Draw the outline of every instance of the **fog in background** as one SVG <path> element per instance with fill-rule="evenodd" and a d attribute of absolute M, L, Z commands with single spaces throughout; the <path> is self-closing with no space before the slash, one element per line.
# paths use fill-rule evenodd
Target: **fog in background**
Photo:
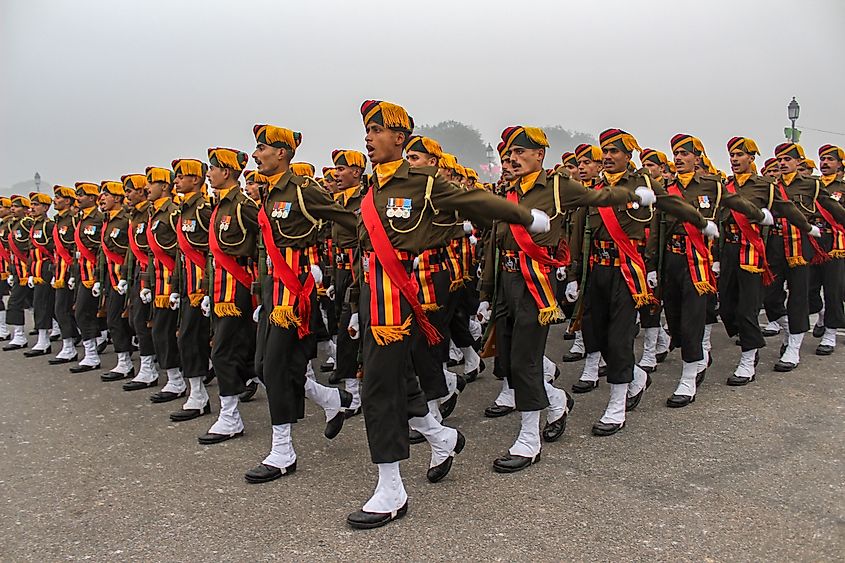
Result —
<path fill-rule="evenodd" d="M 812 159 L 823 142 L 845 145 L 845 136 L 812 131 L 808 127 L 845 133 L 845 62 L 845 3 L 840 0 L 687 2 L 678 0 L 574 2 L 431 1 L 416 4 L 394 1 L 148 0 L 1 0 L 0 9 L 0 188 L 8 189 L 40 172 L 45 192 L 55 183 L 114 178 L 180 157 L 206 158 L 207 147 L 226 146 L 253 151 L 252 124 L 269 122 L 303 132 L 303 142 L 295 158 L 321 166 L 329 165 L 332 148 L 364 148 L 359 106 L 367 98 L 390 100 L 406 107 L 419 125 L 455 120 L 472 125 L 495 147 L 502 129 L 511 124 L 555 125 L 596 135 L 607 127 L 620 127 L 634 134 L 641 145 L 669 152 L 668 141 L 677 131 L 699 135 L 717 167 L 729 170 L 724 141 L 737 133 L 755 137 L 766 158 L 783 138 L 787 102 L 796 95 L 801 105 L 802 142 Z M 559 161 L 559 152 L 546 157 L 548 167 Z"/>

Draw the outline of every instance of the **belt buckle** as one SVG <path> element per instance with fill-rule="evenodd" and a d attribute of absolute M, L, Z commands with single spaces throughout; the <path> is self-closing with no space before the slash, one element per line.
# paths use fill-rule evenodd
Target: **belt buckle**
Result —
<path fill-rule="evenodd" d="M 369 260 L 369 256 L 365 254 L 362 258 L 361 262 L 362 264 L 362 268 L 364 272 L 369 272 L 369 265 L 370 267 Z"/>
<path fill-rule="evenodd" d="M 516 266 L 516 261 L 514 257 L 512 256 L 506 256 L 505 259 L 505 268 L 509 270 L 513 270 L 517 269 Z"/>
<path fill-rule="evenodd" d="M 610 260 L 611 258 L 610 252 L 606 249 L 602 247 L 599 251 L 599 256 L 601 260 Z"/>

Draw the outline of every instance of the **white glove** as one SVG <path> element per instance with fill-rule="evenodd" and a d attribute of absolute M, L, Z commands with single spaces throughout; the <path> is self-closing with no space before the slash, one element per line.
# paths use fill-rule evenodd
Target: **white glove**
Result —
<path fill-rule="evenodd" d="M 471 222 L 467 220 L 466 219 L 463 223 L 463 228 L 466 235 L 472 234 L 474 229 L 473 226 Z"/>
<path fill-rule="evenodd" d="M 565 297 L 568 302 L 573 303 L 577 301 L 579 295 L 578 284 L 576 281 L 572 281 L 567 284 L 565 291 Z"/>
<path fill-rule="evenodd" d="M 69 277 L 67 280 L 66 285 L 69 290 L 73 290 L 75 286 L 75 277 Z"/>
<path fill-rule="evenodd" d="M 528 231 L 531 233 L 536 234 L 549 232 L 550 228 L 550 220 L 548 215 L 540 209 L 531 209 L 532 218 L 533 218 L 532 222 L 528 227 Z"/>
<path fill-rule="evenodd" d="M 771 212 L 768 208 L 760 208 L 764 215 L 764 219 L 759 223 L 764 226 L 768 226 L 773 225 L 774 219 Z"/>
<path fill-rule="evenodd" d="M 15 279 L 14 275 L 10 274 L 7 278 L 7 282 L 10 287 L 14 287 L 15 283 Z"/>
<path fill-rule="evenodd" d="M 311 265 L 311 273 L 314 279 L 315 284 L 319 285 L 322 282 L 323 276 L 322 272 L 319 266 L 315 264 L 316 265 Z"/>
<path fill-rule="evenodd" d="M 326 288 L 326 295 L 330 300 L 334 300 L 335 298 L 335 287 L 333 284 Z"/>
<path fill-rule="evenodd" d="M 29 276 L 27 281 L 27 285 L 29 288 L 33 288 L 35 287 L 34 276 Z"/>
<path fill-rule="evenodd" d="M 650 289 L 656 289 L 658 282 L 657 275 L 657 271 L 651 271 L 647 273 L 647 284 Z"/>
<path fill-rule="evenodd" d="M 152 291 L 148 288 L 144 288 L 140 290 L 139 295 L 141 300 L 144 304 L 148 304 L 152 302 Z"/>
<path fill-rule="evenodd" d="M 566 276 L 566 268 L 567 267 L 563 266 L 556 269 L 556 277 L 557 281 L 564 281 Z"/>
<path fill-rule="evenodd" d="M 649 188 L 640 186 L 635 190 L 635 194 L 639 197 L 640 203 L 643 206 L 652 206 L 656 201 L 656 197 L 653 191 Z"/>
<path fill-rule="evenodd" d="M 122 279 L 117 282 L 116 290 L 119 295 L 125 295 L 127 292 L 128 288 L 128 284 L 127 280 L 123 279 Z"/>
<path fill-rule="evenodd" d="M 413 261 L 412 268 L 413 266 L 413 270 L 417 270 L 419 267 L 419 256 L 416 256 Z"/>
<path fill-rule="evenodd" d="M 487 322 L 489 319 L 491 314 L 490 307 L 490 303 L 487 301 L 481 301 L 477 310 L 476 314 L 476 318 L 481 322 Z"/>
<path fill-rule="evenodd" d="M 91 288 L 91 292 L 92 296 L 96 298 L 101 296 L 101 286 L 100 282 L 95 282 Z"/>
<path fill-rule="evenodd" d="M 254 310 L 252 316 L 253 322 L 258 323 L 260 315 L 262 309 L 262 305 L 259 304 Z"/>
<path fill-rule="evenodd" d="M 469 241 L 472 246 L 476 246 L 478 242 L 478 238 L 473 235 L 471 235 L 467 238 L 469 238 Z"/>
<path fill-rule="evenodd" d="M 817 226 L 813 225 L 811 229 L 808 234 L 808 235 L 812 237 L 817 238 L 821 237 L 821 233 L 819 228 Z"/>
<path fill-rule="evenodd" d="M 714 275 L 714 276 L 718 278 L 720 274 L 720 262 L 718 261 L 714 261 L 711 266 L 711 269 Z"/>
<path fill-rule="evenodd" d="M 477 276 L 480 280 L 483 276 L 483 269 L 481 264 L 479 263 L 477 267 Z"/>
<path fill-rule="evenodd" d="M 351 339 L 356 340 L 360 338 L 359 316 L 357 312 L 351 314 L 347 329 Z"/>
<path fill-rule="evenodd" d="M 50 285 L 55 288 L 55 285 L 56 279 L 54 275 L 51 279 Z"/>
<path fill-rule="evenodd" d="M 719 230 L 715 223 L 709 220 L 708 220 L 706 225 L 701 231 L 706 237 L 713 238 L 719 238 Z"/>
<path fill-rule="evenodd" d="M 170 309 L 175 310 L 179 309 L 181 300 L 179 293 L 171 293 L 169 296 L 169 305 Z"/>
<path fill-rule="evenodd" d="M 211 312 L 211 302 L 210 297 L 206 295 L 203 298 L 200 304 L 201 309 L 202 313 L 205 317 L 209 317 Z"/>

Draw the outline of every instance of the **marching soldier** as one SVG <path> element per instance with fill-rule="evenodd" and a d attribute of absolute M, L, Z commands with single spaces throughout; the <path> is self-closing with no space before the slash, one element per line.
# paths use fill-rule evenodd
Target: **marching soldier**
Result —
<path fill-rule="evenodd" d="M 126 258 L 129 251 L 129 216 L 124 207 L 125 191 L 124 182 L 107 180 L 100 184 L 100 206 L 105 215 L 103 227 L 100 235 L 102 243 L 101 247 L 105 260 L 105 272 L 101 272 L 101 290 L 106 303 L 106 317 L 108 329 L 118 361 L 115 367 L 101 376 L 101 381 L 113 381 L 134 377 L 135 371 L 131 358 L 132 346 L 132 335 L 127 312 L 127 301 L 128 283 L 125 266 Z"/>
<path fill-rule="evenodd" d="M 54 222 L 46 215 L 53 200 L 46 194 L 31 191 L 30 196 L 30 217 L 34 220 L 30 229 L 30 260 L 27 284 L 33 291 L 32 298 L 35 328 L 38 332 L 36 344 L 28 351 L 24 352 L 24 357 L 33 357 L 50 354 L 51 350 L 50 333 L 53 323 L 55 296 L 51 281 L 53 276 L 54 246 L 52 236 Z"/>
<path fill-rule="evenodd" d="M 2 348 L 5 351 L 27 348 L 28 344 L 24 327 L 24 311 L 32 305 L 32 297 L 33 289 L 28 285 L 29 273 L 29 261 L 30 233 L 33 222 L 32 218 L 28 215 L 31 203 L 28 197 L 21 195 L 12 195 L 11 200 L 11 213 L 12 219 L 8 225 L 8 232 L 6 240 L 9 251 L 9 274 L 6 281 L 11 289 L 7 309 L 7 324 L 12 337 L 10 342 Z"/>
<path fill-rule="evenodd" d="M 99 300 L 101 288 L 98 278 L 98 267 L 103 217 L 96 204 L 99 194 L 99 185 L 91 182 L 77 182 L 75 186 L 79 211 L 74 238 L 77 259 L 75 268 L 78 278 L 71 277 L 68 281 L 68 288 L 73 289 L 78 284 L 74 309 L 75 319 L 81 335 L 84 352 L 84 356 L 77 366 L 69 367 L 70 373 L 81 373 L 100 369 L 100 360 L 97 348 L 97 340 L 101 332 L 98 318 Z"/>
<path fill-rule="evenodd" d="M 183 376 L 189 383 L 190 393 L 181 410 L 171 413 L 170 419 L 175 422 L 190 420 L 211 412 L 210 401 L 204 382 L 209 373 L 210 341 L 210 321 L 201 308 L 202 299 L 207 296 L 208 233 L 213 208 L 203 192 L 208 166 L 196 159 L 179 159 L 173 161 L 172 166 L 175 176 L 174 182 L 177 193 L 181 195 L 180 212 L 176 231 L 179 250 L 176 261 L 177 277 L 182 282 L 173 288 L 169 299 L 171 308 L 179 309 L 181 316 L 178 333 L 178 342 Z M 209 164 L 219 167 L 220 161 L 216 149 L 208 149 Z"/>
<path fill-rule="evenodd" d="M 11 255 L 8 246 L 8 240 L 9 226 L 13 218 L 11 211 L 11 199 L 3 196 L 0 200 L 0 341 L 5 341 L 10 340 L 11 336 L 8 330 L 6 319 L 6 305 L 3 298 L 9 295 L 10 288 L 7 282 L 11 267 Z"/>
<path fill-rule="evenodd" d="M 130 251 L 127 255 L 123 280 L 127 280 L 129 323 L 137 339 L 140 359 L 140 365 L 136 377 L 123 385 L 124 392 L 150 388 L 158 385 L 159 374 L 155 365 L 155 351 L 150 324 L 151 318 L 151 307 L 149 302 L 145 302 L 141 296 L 142 290 L 149 287 L 150 251 L 147 241 L 151 204 L 148 198 L 148 183 L 170 181 L 171 171 L 164 168 L 148 167 L 144 174 L 130 174 L 122 176 L 129 217 L 128 232 L 128 242 Z"/>
<path fill-rule="evenodd" d="M 73 276 L 72 272 L 75 250 L 75 235 L 77 220 L 73 207 L 76 201 L 76 191 L 72 188 L 56 185 L 54 189 L 53 205 L 56 211 L 51 239 L 55 250 L 53 277 L 51 284 L 55 290 L 54 299 L 54 315 L 61 332 L 62 348 L 56 356 L 47 362 L 52 365 L 74 362 L 78 360 L 78 353 L 74 344 L 79 333 L 73 309 L 75 296 L 69 282 Z"/>
<path fill-rule="evenodd" d="M 181 370 L 181 361 L 177 338 L 179 312 L 171 303 L 171 295 L 179 287 L 175 259 L 178 243 L 176 235 L 179 209 L 172 199 L 172 186 L 175 175 L 170 169 L 161 171 L 147 172 L 147 197 L 150 202 L 150 214 L 147 230 L 147 242 L 150 251 L 147 272 L 147 285 L 140 290 L 139 294 L 143 302 L 152 304 L 151 332 L 157 363 L 166 372 L 167 382 L 161 390 L 150 396 L 150 401 L 154 403 L 168 402 L 185 396 L 187 389 Z"/>

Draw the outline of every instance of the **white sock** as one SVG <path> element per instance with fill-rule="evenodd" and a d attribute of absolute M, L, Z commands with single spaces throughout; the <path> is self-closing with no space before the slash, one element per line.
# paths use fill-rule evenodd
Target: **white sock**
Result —
<path fill-rule="evenodd" d="M 589 381 L 594 382 L 598 380 L 599 365 L 602 353 L 598 352 L 587 353 L 580 380 L 583 381 Z"/>
<path fill-rule="evenodd" d="M 183 410 L 189 410 L 194 409 L 199 410 L 203 409 L 209 400 L 209 396 L 205 387 L 202 377 L 187 378 L 190 385 L 190 393 L 188 399 L 182 407 Z"/>
<path fill-rule="evenodd" d="M 553 381 L 557 368 L 556 364 L 544 355 L 543 358 L 543 368 L 544 380 L 548 382 Z"/>
<path fill-rule="evenodd" d="M 605 411 L 600 420 L 602 423 L 613 424 L 622 424 L 625 420 L 625 413 L 626 397 L 628 389 L 628 384 L 610 384 L 610 397 Z"/>
<path fill-rule="evenodd" d="M 837 329 L 833 328 L 826 328 L 819 345 L 823 345 L 835 347 L 836 343 Z"/>
<path fill-rule="evenodd" d="M 502 378 L 502 388 L 494 403 L 499 406 L 506 407 L 515 408 L 515 402 L 514 391 L 509 386 L 507 378 Z"/>
<path fill-rule="evenodd" d="M 737 367 L 734 373 L 735 377 L 750 378 L 755 375 L 755 364 L 754 366 L 757 350 L 753 349 L 747 351 L 743 351 Z"/>
<path fill-rule="evenodd" d="M 336 416 L 340 411 L 341 407 L 340 394 L 338 388 L 324 386 L 309 378 L 306 378 L 305 387 L 305 396 L 319 406 L 324 409 L 327 422 Z"/>
<path fill-rule="evenodd" d="M 399 462 L 377 464 L 379 475 L 378 482 L 373 495 L 363 506 L 363 511 L 373 513 L 394 513 L 404 506 L 408 499 L 400 474 Z"/>
<path fill-rule="evenodd" d="M 570 349 L 570 353 L 575 354 L 585 354 L 585 347 L 583 339 L 583 334 L 581 330 L 577 330 L 575 333 L 575 338 L 573 343 Z"/>
<path fill-rule="evenodd" d="M 306 364 L 306 373 L 305 373 L 307 380 L 312 380 L 312 381 L 316 379 L 316 376 L 312 365 L 310 360 Z"/>
<path fill-rule="evenodd" d="M 696 379 L 700 363 L 698 362 L 683 362 L 682 373 L 680 381 L 674 393 L 676 395 L 694 397 L 696 393 Z"/>
<path fill-rule="evenodd" d="M 442 368 L 447 388 L 447 393 L 446 398 L 448 398 L 457 391 L 457 375 L 447 369 L 444 363 Z"/>
<path fill-rule="evenodd" d="M 33 347 L 33 351 L 34 350 L 44 351 L 50 349 L 50 344 L 49 329 L 38 329 L 38 334 L 36 343 Z"/>
<path fill-rule="evenodd" d="M 296 455 L 292 444 L 291 433 L 291 424 L 272 425 L 272 442 L 271 451 L 262 463 L 281 469 L 288 467 L 296 461 Z"/>
<path fill-rule="evenodd" d="M 67 338 L 62 340 L 62 348 L 55 358 L 60 359 L 69 359 L 73 358 L 76 353 L 76 351 L 73 338 Z"/>
<path fill-rule="evenodd" d="M 51 337 L 56 336 L 60 336 L 61 332 L 60 327 L 56 319 L 52 319 L 52 326 L 50 331 L 50 335 Z"/>
<path fill-rule="evenodd" d="M 155 367 L 154 356 L 150 355 L 146 356 L 140 356 L 140 368 L 137 375 L 132 380 L 138 382 L 151 383 L 158 380 L 159 375 Z"/>
<path fill-rule="evenodd" d="M 238 408 L 239 400 L 238 395 L 232 396 L 220 396 L 220 402 L 221 406 L 218 418 L 209 430 L 209 433 L 216 434 L 232 434 L 243 431 L 244 427 Z"/>
<path fill-rule="evenodd" d="M 471 347 L 465 347 L 461 349 L 465 362 L 464 367 L 464 372 L 466 373 L 470 372 L 479 368 L 481 359 L 477 352 Z"/>
<path fill-rule="evenodd" d="M 824 326 L 824 321 L 825 309 L 826 308 L 822 307 L 818 314 L 817 321 L 816 319 L 815 326 L 820 328 Z"/>
<path fill-rule="evenodd" d="M 657 327 L 655 328 L 648 328 L 644 329 L 643 351 L 639 365 L 647 367 L 654 367 L 657 365 L 656 352 L 657 343 L 661 329 Z"/>
<path fill-rule="evenodd" d="M 671 339 L 667 331 L 661 326 L 659 329 L 657 342 L 655 350 L 656 354 L 660 354 L 668 352 L 671 343 Z"/>
<path fill-rule="evenodd" d="M 459 361 L 464 358 L 460 350 L 454 343 L 455 342 L 450 341 L 450 346 L 449 355 L 451 360 Z"/>
<path fill-rule="evenodd" d="M 705 360 L 709 358 L 710 352 L 712 348 L 711 339 L 713 324 L 706 324 L 704 328 L 704 334 L 702 342 L 702 347 L 705 354 Z"/>
<path fill-rule="evenodd" d="M 639 393 L 646 385 L 648 376 L 647 373 L 635 364 L 633 368 L 633 381 L 628 384 L 628 396 L 633 397 Z"/>
<path fill-rule="evenodd" d="M 430 468 L 438 465 L 444 461 L 452 454 L 457 443 L 457 430 L 443 425 L 430 413 L 423 417 L 414 417 L 409 420 L 409 425 L 412 430 L 415 430 L 425 437 L 431 448 L 431 453 Z"/>
<path fill-rule="evenodd" d="M 21 345 L 27 344 L 27 340 L 23 325 L 9 325 L 10 332 L 12 337 L 10 344 Z"/>
<path fill-rule="evenodd" d="M 547 397 L 550 403 L 547 409 L 547 422 L 550 423 L 558 421 L 566 412 L 567 406 L 567 401 L 565 393 L 561 390 L 555 387 L 550 382 L 545 382 L 544 385 Z"/>
<path fill-rule="evenodd" d="M 523 411 L 521 414 L 521 425 L 519 434 L 515 442 L 509 450 L 509 454 L 525 457 L 533 457 L 539 454 L 541 449 L 540 438 L 540 411 Z"/>
<path fill-rule="evenodd" d="M 168 368 L 166 371 L 168 381 L 162 389 L 162 392 L 166 392 L 181 393 L 187 389 L 187 386 L 185 382 L 180 368 Z"/>
<path fill-rule="evenodd" d="M 0 337 L 4 338 L 9 335 L 9 332 L 6 321 L 6 309 L 0 311 Z"/>
<path fill-rule="evenodd" d="M 318 342 L 317 346 L 318 350 L 318 353 L 327 357 L 326 362 L 331 364 L 335 364 L 336 347 L 334 342 L 331 339 L 326 341 Z"/>
<path fill-rule="evenodd" d="M 100 360 L 97 349 L 96 339 L 83 340 L 84 357 L 79 363 L 79 365 L 92 367 L 100 365 Z"/>
<path fill-rule="evenodd" d="M 470 334 L 474 340 L 478 340 L 483 334 L 482 327 L 481 323 L 474 318 L 475 317 L 470 317 L 469 322 L 469 330 Z"/>
<path fill-rule="evenodd" d="M 117 352 L 118 360 L 117 365 L 111 371 L 115 373 L 128 374 L 132 370 L 133 366 L 131 361 L 131 357 L 130 352 Z"/>
<path fill-rule="evenodd" d="M 787 347 L 780 359 L 784 362 L 792 363 L 797 365 L 800 360 L 800 348 L 804 337 L 804 333 L 797 334 L 788 334 Z"/>

